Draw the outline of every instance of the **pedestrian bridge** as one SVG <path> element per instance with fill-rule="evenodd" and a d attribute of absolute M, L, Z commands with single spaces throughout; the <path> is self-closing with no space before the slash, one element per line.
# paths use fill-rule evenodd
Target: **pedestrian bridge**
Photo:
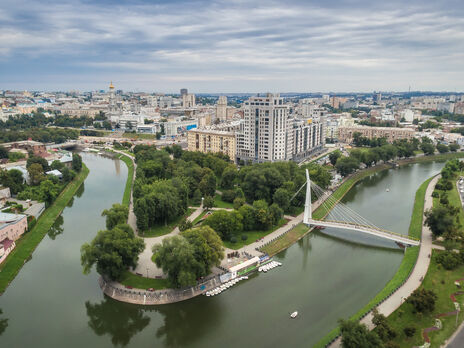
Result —
<path fill-rule="evenodd" d="M 416 246 L 420 245 L 420 240 L 408 236 L 383 229 L 378 227 L 344 204 L 335 199 L 331 194 L 326 192 L 316 184 L 311 183 L 308 170 L 306 170 L 306 193 L 303 223 L 309 226 L 316 226 L 337 228 L 356 231 L 375 236 L 400 243 L 407 246 Z M 320 202 L 320 207 L 326 211 L 326 215 L 320 220 L 313 219 L 312 214 L 311 192 L 313 192 Z M 330 211 L 330 219 L 325 219 Z"/>

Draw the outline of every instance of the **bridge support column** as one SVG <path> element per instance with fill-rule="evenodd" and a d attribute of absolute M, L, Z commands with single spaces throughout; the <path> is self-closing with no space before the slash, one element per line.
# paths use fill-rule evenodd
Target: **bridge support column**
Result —
<path fill-rule="evenodd" d="M 312 218 L 311 196 L 311 185 L 308 168 L 307 170 L 306 168 L 306 180 L 307 178 L 306 186 L 305 207 L 304 214 L 303 223 L 309 225 Z"/>

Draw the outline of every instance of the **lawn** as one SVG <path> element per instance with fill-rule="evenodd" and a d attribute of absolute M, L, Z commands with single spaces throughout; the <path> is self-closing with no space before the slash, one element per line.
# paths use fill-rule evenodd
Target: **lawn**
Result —
<path fill-rule="evenodd" d="M 309 227 L 301 223 L 294 228 L 273 242 L 260 249 L 266 253 L 270 256 L 272 256 L 283 250 L 287 248 L 307 234 L 309 231 Z"/>
<path fill-rule="evenodd" d="M 156 290 L 170 288 L 170 284 L 168 279 L 160 279 L 148 278 L 134 274 L 129 271 L 125 271 L 120 283 L 125 286 L 130 286 L 134 288 L 141 289 L 147 289 L 152 288 Z"/>
<path fill-rule="evenodd" d="M 118 158 L 120 159 L 127 165 L 128 169 L 128 176 L 126 182 L 122 203 L 124 205 L 129 206 L 130 203 L 131 193 L 133 181 L 134 165 L 131 159 L 127 156 L 121 155 L 123 154 L 117 154 Z"/>
<path fill-rule="evenodd" d="M 154 140 L 156 139 L 156 135 L 154 134 L 149 134 L 131 133 L 126 133 L 126 132 L 121 135 L 125 138 L 136 139 Z"/>
<path fill-rule="evenodd" d="M 144 231 L 141 233 L 143 237 L 156 237 L 165 235 L 171 232 L 180 222 L 184 217 L 187 217 L 191 215 L 195 210 L 196 209 L 188 208 L 186 214 L 183 215 L 176 218 L 172 221 L 167 224 L 168 225 L 163 224 L 159 224 L 150 228 L 148 231 Z"/>
<path fill-rule="evenodd" d="M 453 284 L 456 280 L 462 278 L 464 274 L 464 265 L 459 266 L 458 268 L 452 271 L 445 270 L 435 262 L 436 256 L 442 251 L 433 250 L 430 266 L 421 287 L 435 292 L 438 297 L 433 313 L 420 315 L 412 313 L 412 305 L 405 302 L 393 313 L 387 318 L 388 322 L 397 333 L 395 341 L 400 347 L 409 348 L 413 346 L 423 345 L 424 341 L 422 334 L 423 329 L 434 325 L 435 316 L 439 314 L 454 311 L 455 307 L 450 298 L 450 294 L 460 290 Z M 439 347 L 445 340 L 451 336 L 455 329 L 456 316 L 450 316 L 441 318 L 443 329 L 429 333 L 432 347 Z M 403 328 L 407 326 L 412 326 L 416 328 L 416 332 L 414 336 L 409 339 L 403 334 Z M 463 321 L 464 317 L 462 314 L 458 317 L 458 325 Z M 464 295 L 457 296 L 458 301 L 462 303 Z"/>
<path fill-rule="evenodd" d="M 44 211 L 31 231 L 24 234 L 20 239 L 16 241 L 16 247 L 8 256 L 6 260 L 0 265 L 0 293 L 4 292 L 8 285 L 15 277 L 25 263 L 31 256 L 37 246 L 67 205 L 82 184 L 89 173 L 89 169 L 83 164 L 81 172 L 76 177 L 73 181 L 68 184 L 60 194 L 52 205 Z"/>
<path fill-rule="evenodd" d="M 446 192 L 448 197 L 449 203 L 449 205 L 458 208 L 459 225 L 459 229 L 463 227 L 464 219 L 464 212 L 462 208 L 461 202 L 456 184 L 456 180 L 454 179 L 452 180 L 453 186 L 452 190 L 448 191 L 436 190 L 440 195 L 441 196 L 443 192 Z M 440 205 L 439 198 L 434 198 L 433 201 L 433 206 L 435 207 L 439 205 Z M 463 175 L 463 173 L 459 173 L 459 175 Z"/>
<path fill-rule="evenodd" d="M 223 243 L 226 248 L 237 250 L 241 248 L 246 245 L 248 245 L 265 236 L 273 232 L 277 229 L 285 225 L 285 224 L 289 222 L 285 219 L 281 219 L 278 224 L 278 225 L 264 231 L 254 231 L 244 232 L 242 233 L 248 236 L 247 240 L 243 241 L 240 237 L 242 236 L 238 236 L 237 241 L 236 243 L 232 243 L 229 241 L 223 241 Z"/>
<path fill-rule="evenodd" d="M 220 194 L 216 193 L 215 197 L 214 198 L 214 207 L 221 208 L 229 209 L 233 209 L 234 208 L 233 203 L 226 202 L 222 200 L 222 198 Z"/>
<path fill-rule="evenodd" d="M 205 210 L 203 210 L 198 217 L 193 220 L 193 222 L 192 222 L 194 226 L 209 212 Z"/>

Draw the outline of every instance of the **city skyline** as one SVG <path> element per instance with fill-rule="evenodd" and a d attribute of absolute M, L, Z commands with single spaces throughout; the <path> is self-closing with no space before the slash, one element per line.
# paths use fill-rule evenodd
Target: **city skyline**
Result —
<path fill-rule="evenodd" d="M 4 0 L 0 17 L 2 49 L 0 53 L 0 89 L 55 90 L 87 90 L 106 89 L 110 80 L 122 90 L 175 93 L 183 86 L 195 93 L 307 92 L 364 92 L 376 90 L 395 91 L 419 90 L 436 91 L 464 91 L 464 35 L 463 4 L 457 1 L 447 1 L 447 6 L 430 1 L 411 1 L 407 7 L 396 1 L 381 5 L 363 1 L 331 1 L 306 3 L 302 1 L 254 3 L 214 1 L 159 1 L 154 4 L 142 1 L 100 2 L 96 4 L 86 1 L 57 2 L 53 0 L 42 2 Z"/>

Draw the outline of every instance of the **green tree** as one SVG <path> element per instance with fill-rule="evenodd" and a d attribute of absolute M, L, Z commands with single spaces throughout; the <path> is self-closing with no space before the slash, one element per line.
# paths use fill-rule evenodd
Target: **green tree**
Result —
<path fill-rule="evenodd" d="M 384 348 L 384 344 L 377 334 L 373 331 L 369 331 L 369 329 L 365 325 L 353 320 L 339 320 L 340 329 L 342 337 L 342 348 Z"/>
<path fill-rule="evenodd" d="M 426 219 L 425 223 L 431 230 L 434 236 L 436 237 L 444 235 L 453 235 L 456 229 L 455 219 L 455 215 L 451 209 L 441 206 L 437 206 L 430 209 L 425 212 Z"/>
<path fill-rule="evenodd" d="M 51 180 L 45 180 L 41 182 L 39 187 L 40 195 L 42 199 L 45 203 L 48 208 L 54 201 L 59 194 L 60 190 L 58 186 L 54 184 Z"/>
<path fill-rule="evenodd" d="M 269 218 L 271 222 L 271 226 L 272 224 L 274 226 L 278 224 L 284 213 L 282 209 L 275 203 L 273 203 L 269 208 Z"/>
<path fill-rule="evenodd" d="M 404 327 L 403 331 L 406 337 L 410 338 L 413 337 L 416 331 L 416 328 L 413 326 L 406 326 L 408 327 Z"/>
<path fill-rule="evenodd" d="M 101 215 L 106 217 L 106 228 L 109 230 L 113 229 L 116 226 L 120 224 L 125 224 L 127 221 L 129 213 L 129 210 L 127 206 L 120 204 L 117 203 L 112 205 L 113 206 L 109 209 L 105 209 L 102 213 Z"/>
<path fill-rule="evenodd" d="M 233 165 L 231 165 L 227 167 L 223 170 L 221 182 L 221 187 L 225 189 L 231 189 L 234 187 L 234 183 L 237 177 L 238 173 L 236 167 Z"/>
<path fill-rule="evenodd" d="M 273 202 L 277 204 L 283 211 L 288 211 L 290 206 L 290 203 L 291 195 L 288 191 L 283 188 L 278 188 L 275 192 L 273 196 Z"/>
<path fill-rule="evenodd" d="M 10 189 L 11 194 L 17 194 L 23 190 L 24 188 L 24 180 L 22 172 L 16 169 L 6 170 L 0 169 L 0 185 L 5 187 L 9 187 Z"/>
<path fill-rule="evenodd" d="M 443 144 L 440 143 L 436 145 L 437 150 L 441 153 L 445 153 L 450 151 L 449 150 L 448 146 L 447 146 Z"/>
<path fill-rule="evenodd" d="M 80 172 L 82 168 L 82 158 L 79 154 L 75 153 L 73 153 L 72 158 L 72 169 L 77 172 Z"/>
<path fill-rule="evenodd" d="M 9 158 L 8 154 L 8 150 L 3 146 L 0 145 L 0 159 L 7 159 Z"/>
<path fill-rule="evenodd" d="M 338 173 L 339 173 L 343 176 L 347 176 L 355 171 L 359 168 L 359 162 L 356 158 L 349 156 L 351 157 L 343 157 L 339 158 L 335 166 Z"/>
<path fill-rule="evenodd" d="M 428 142 L 422 142 L 420 146 L 421 150 L 423 151 L 425 155 L 433 155 L 435 151 L 435 148 L 433 144 Z"/>
<path fill-rule="evenodd" d="M 182 236 L 165 237 L 162 241 L 162 244 L 157 244 L 153 246 L 154 260 L 157 266 L 163 270 L 163 273 L 167 274 L 169 281 L 176 287 L 183 287 L 195 285 L 197 276 L 197 273 L 201 272 L 201 265 L 195 258 L 195 249 L 193 245 L 189 243 L 187 239 Z"/>
<path fill-rule="evenodd" d="M 334 167 L 338 159 L 339 158 L 343 155 L 342 154 L 340 150 L 335 150 L 329 154 L 329 158 L 330 162 Z"/>
<path fill-rule="evenodd" d="M 45 180 L 45 177 L 43 168 L 41 164 L 37 163 L 33 163 L 27 168 L 30 180 L 31 185 L 35 185 L 33 186 L 39 185 L 41 181 Z"/>
<path fill-rule="evenodd" d="M 49 171 L 50 169 L 47 160 L 41 157 L 32 156 L 27 159 L 26 168 L 29 169 L 31 165 L 36 164 L 40 164 L 43 170 L 43 172 Z"/>
<path fill-rule="evenodd" d="M 205 169 L 208 169 L 201 180 L 198 186 L 204 197 L 205 196 L 213 196 L 215 195 L 216 187 L 216 178 L 213 172 L 208 168 Z"/>
<path fill-rule="evenodd" d="M 248 205 L 242 205 L 238 210 L 239 214 L 242 216 L 243 230 L 246 231 L 251 231 L 255 229 L 256 222 L 255 221 L 255 212 L 253 207 Z"/>
<path fill-rule="evenodd" d="M 242 197 L 236 197 L 233 202 L 233 206 L 235 210 L 237 210 L 245 204 L 246 204 L 246 202 L 244 198 Z"/>
<path fill-rule="evenodd" d="M 268 229 L 271 224 L 272 226 L 272 220 L 270 216 L 269 209 L 267 202 L 264 200 L 257 200 L 253 202 L 254 218 L 255 224 L 255 228 L 259 230 L 264 230 Z"/>
<path fill-rule="evenodd" d="M 425 313 L 429 313 L 433 311 L 435 307 L 435 303 L 437 299 L 437 295 L 431 290 L 420 288 L 422 289 L 417 289 L 408 297 L 407 302 L 413 305 L 414 309 L 414 312 Z"/>
<path fill-rule="evenodd" d="M 211 216 L 206 219 L 205 224 L 209 226 L 218 233 L 222 240 L 230 240 L 233 236 L 237 236 L 243 231 L 242 216 L 238 212 L 234 211 L 229 212 L 224 210 L 219 210 L 214 212 Z"/>
<path fill-rule="evenodd" d="M 192 222 L 185 217 L 184 217 L 179 224 L 178 227 L 181 232 L 185 231 L 193 227 L 193 226 Z"/>
<path fill-rule="evenodd" d="M 214 205 L 214 198 L 211 196 L 205 196 L 203 202 L 203 208 L 207 210 L 210 210 Z"/>
<path fill-rule="evenodd" d="M 376 333 L 383 342 L 387 342 L 392 340 L 397 336 L 396 332 L 392 329 L 388 323 L 387 319 L 383 314 L 379 313 L 377 308 L 376 307 L 373 311 L 373 316 L 372 323 L 377 326 L 376 327 L 375 331 Z"/>
<path fill-rule="evenodd" d="M 81 263 L 85 274 L 89 274 L 93 265 L 95 265 L 99 274 L 108 276 L 111 280 L 119 280 L 125 271 L 130 267 L 136 267 L 139 254 L 144 250 L 145 244 L 143 240 L 134 236 L 133 230 L 127 225 L 119 225 L 110 230 L 105 230 L 99 231 L 91 243 L 85 243 L 81 248 Z"/>
<path fill-rule="evenodd" d="M 459 150 L 460 146 L 457 144 L 455 143 L 453 143 L 449 145 L 449 149 L 451 152 L 455 152 Z"/>

